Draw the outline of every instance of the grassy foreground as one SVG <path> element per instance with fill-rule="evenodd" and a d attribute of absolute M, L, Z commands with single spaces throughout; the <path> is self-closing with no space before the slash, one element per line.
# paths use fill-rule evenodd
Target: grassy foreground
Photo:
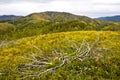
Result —
<path fill-rule="evenodd" d="M 116 80 L 120 79 L 120 33 L 118 32 L 104 31 L 77 31 L 73 32 L 67 32 L 48 34 L 31 37 L 23 38 L 18 40 L 10 41 L 2 41 L 0 45 L 0 80 L 7 80 L 24 79 L 29 80 L 33 79 L 38 80 L 89 80 L 93 79 L 97 80 L 108 79 Z M 34 60 L 36 60 L 41 62 L 41 58 L 46 58 L 50 61 L 46 61 L 45 60 L 46 64 L 40 64 L 36 62 L 33 65 Z M 52 55 L 53 51 L 55 52 L 56 50 L 57 55 L 62 55 L 62 57 L 56 57 L 56 55 Z M 61 66 L 61 62 L 65 60 L 66 62 L 62 65 Z M 79 58 L 77 54 L 81 54 L 82 56 L 80 57 Z M 25 66 L 29 64 L 33 64 L 31 66 Z M 42 65 L 44 65 L 44 67 L 40 68 L 38 68 Z M 35 65 L 40 66 L 38 67 L 34 67 Z M 30 55 L 36 55 L 34 56 L 30 57 L 32 56 Z M 70 58 L 66 58 L 66 56 L 68 57 Z M 35 59 L 33 60 L 29 60 L 31 59 Z M 89 54 L 88 56 L 85 55 Z M 55 67 L 58 66 L 60 67 Z"/>

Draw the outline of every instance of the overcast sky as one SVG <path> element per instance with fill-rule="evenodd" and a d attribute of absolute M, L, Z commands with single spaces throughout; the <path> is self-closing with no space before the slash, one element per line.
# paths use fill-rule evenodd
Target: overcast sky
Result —
<path fill-rule="evenodd" d="M 109 16 L 118 15 L 120 15 L 120 0 L 0 0 L 0 15 L 9 15 L 13 14 L 14 15 L 27 15 L 31 13 L 37 12 L 52 11 L 68 12 L 79 15 L 83 15 L 91 17 Z"/>

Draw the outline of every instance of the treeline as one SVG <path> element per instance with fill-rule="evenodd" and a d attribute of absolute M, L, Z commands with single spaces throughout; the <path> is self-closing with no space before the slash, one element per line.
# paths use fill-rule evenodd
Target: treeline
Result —
<path fill-rule="evenodd" d="M 2 40 L 9 39 L 7 40 L 11 39 L 15 39 L 19 38 L 32 36 L 42 34 L 52 33 L 59 32 L 73 31 L 86 30 L 102 30 L 109 31 L 107 30 L 114 31 L 120 30 L 119 24 L 117 22 L 113 23 L 114 22 L 107 23 L 98 21 L 94 22 L 88 22 L 77 20 L 72 20 L 72 21 L 56 22 L 46 21 L 34 22 L 36 23 L 30 22 L 23 24 L 19 23 L 21 24 L 14 25 L 9 23 L 0 23 L 0 39 Z"/>

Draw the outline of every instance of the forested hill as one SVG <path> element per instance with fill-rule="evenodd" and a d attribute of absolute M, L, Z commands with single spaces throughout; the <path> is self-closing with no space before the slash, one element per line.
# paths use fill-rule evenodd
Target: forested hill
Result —
<path fill-rule="evenodd" d="M 35 13 L 28 15 L 28 17 L 32 17 L 36 19 L 36 17 L 40 19 L 48 20 L 53 21 L 59 21 L 57 22 L 66 21 L 70 20 L 68 21 L 73 20 L 78 20 L 91 21 L 92 19 L 88 17 L 84 16 L 80 16 L 69 13 L 63 12 L 43 12 L 41 13 Z"/>
<path fill-rule="evenodd" d="M 63 28 L 66 29 L 70 26 L 71 26 L 73 31 L 74 29 L 72 28 L 78 28 L 78 30 L 102 30 L 100 29 L 105 30 L 119 30 L 119 27 L 118 27 L 120 24 L 118 22 L 108 21 L 102 21 L 90 18 L 86 16 L 82 16 L 69 13 L 63 12 L 56 12 L 46 11 L 48 12 L 34 13 L 33 13 L 24 17 L 20 18 L 15 21 L 15 24 L 19 24 L 23 26 L 22 27 L 20 26 L 19 28 L 25 28 L 25 27 L 33 25 L 33 27 L 38 25 L 36 24 L 42 25 L 44 27 L 42 24 L 46 24 L 44 25 L 46 26 L 47 23 L 49 26 L 53 26 L 59 28 L 59 29 Z"/>
<path fill-rule="evenodd" d="M 42 34 L 53 33 L 60 32 L 73 31 L 90 30 L 98 30 L 96 31 L 100 30 L 111 31 L 116 31 L 120 30 L 120 24 L 119 22 L 107 21 L 98 20 L 94 19 L 84 16 L 75 15 L 70 13 L 62 12 L 56 12 L 46 11 L 48 12 L 34 13 L 33 13 L 24 17 L 20 17 L 20 18 L 9 21 L 1 22 L 0 25 L 0 34 L 1 34 L 0 38 L 1 40 L 4 39 L 14 39 L 19 38 L 32 36 Z"/>
<path fill-rule="evenodd" d="M 75 15 L 70 13 L 62 12 L 58 12 L 46 11 L 48 12 L 34 13 L 33 13 L 24 17 L 17 20 L 19 22 L 26 21 L 27 22 L 31 21 L 35 22 L 44 21 L 57 22 L 62 22 L 66 21 L 79 20 L 89 22 L 93 21 L 93 19 L 89 18 L 90 17 Z"/>

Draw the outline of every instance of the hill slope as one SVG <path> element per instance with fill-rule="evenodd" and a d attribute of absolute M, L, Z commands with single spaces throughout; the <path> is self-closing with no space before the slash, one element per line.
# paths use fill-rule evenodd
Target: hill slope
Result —
<path fill-rule="evenodd" d="M 5 42 L 5 41 L 1 43 L 0 48 L 0 74 L 1 72 L 0 78 L 1 80 L 14 79 L 26 79 L 30 80 L 28 79 L 40 80 L 38 79 L 47 80 L 49 79 L 54 80 L 59 80 L 57 79 L 65 80 L 69 80 L 73 79 L 77 80 L 84 79 L 82 80 L 91 79 L 89 80 L 98 79 L 115 79 L 113 80 L 119 79 L 120 73 L 119 75 L 120 70 L 119 66 L 120 66 L 119 62 L 120 62 L 120 35 L 118 32 L 114 32 L 88 31 L 78 31 L 74 32 L 66 32 L 50 34 L 46 34 L 37 36 L 20 39 L 16 41 Z M 49 61 L 46 60 L 48 59 Z"/>

